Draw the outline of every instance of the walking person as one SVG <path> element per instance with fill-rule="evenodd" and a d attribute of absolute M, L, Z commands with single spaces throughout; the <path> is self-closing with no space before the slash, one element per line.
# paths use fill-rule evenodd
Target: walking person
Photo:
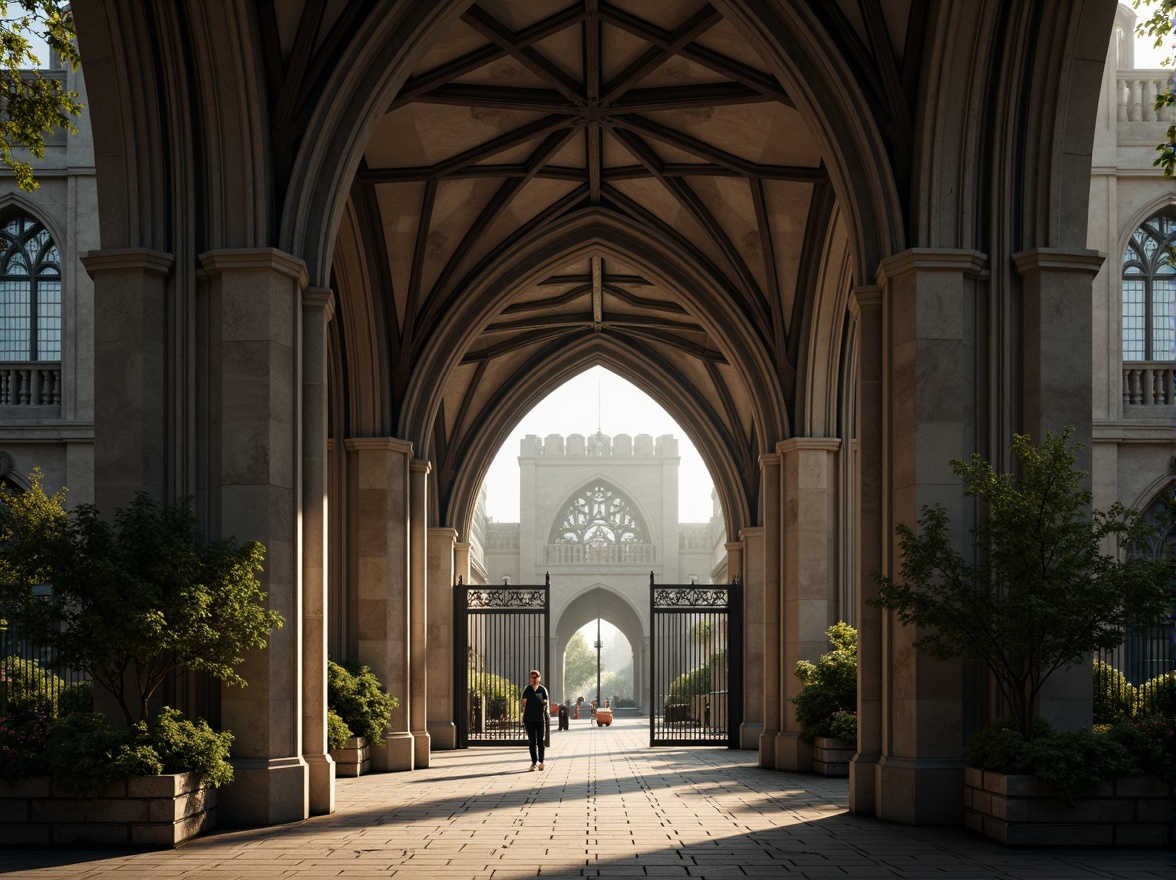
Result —
<path fill-rule="evenodd" d="M 541 673 L 533 669 L 530 673 L 530 682 L 522 693 L 523 722 L 527 734 L 531 763 L 530 770 L 544 770 L 545 730 L 549 697 L 547 689 L 540 683 Z"/>

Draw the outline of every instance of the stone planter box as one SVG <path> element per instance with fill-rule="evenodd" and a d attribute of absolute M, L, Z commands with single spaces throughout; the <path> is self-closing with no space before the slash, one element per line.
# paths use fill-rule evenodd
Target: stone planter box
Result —
<path fill-rule="evenodd" d="M 354 737 L 349 740 L 344 748 L 333 750 L 329 752 L 336 765 L 335 771 L 337 777 L 357 777 L 370 771 L 370 748 L 365 737 Z"/>
<path fill-rule="evenodd" d="M 1165 781 L 1144 777 L 1122 777 L 1103 783 L 1093 795 L 1078 802 L 1072 807 L 1054 796 L 1052 788 L 1034 777 L 1009 775 L 967 768 L 965 774 L 965 821 L 968 827 L 1000 842 L 1010 845 L 1041 846 L 1163 846 L 1168 845 L 1173 808 Z"/>
<path fill-rule="evenodd" d="M 202 785 L 195 773 L 128 778 L 98 797 L 82 797 L 57 791 L 48 778 L 23 780 L 13 784 L 0 782 L 0 845 L 36 848 L 78 847 L 152 849 L 174 848 L 185 841 L 216 826 L 217 791 Z"/>
<path fill-rule="evenodd" d="M 832 777 L 848 777 L 850 763 L 856 751 L 855 746 L 837 738 L 827 737 L 818 737 L 814 740 L 813 757 L 813 772 L 817 774 Z"/>

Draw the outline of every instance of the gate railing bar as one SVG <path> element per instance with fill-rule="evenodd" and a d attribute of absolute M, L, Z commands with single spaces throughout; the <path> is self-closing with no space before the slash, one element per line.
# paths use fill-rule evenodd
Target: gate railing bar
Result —
<path fill-rule="evenodd" d="M 742 698 L 742 637 L 741 596 L 738 578 L 725 585 L 676 584 L 657 585 L 652 571 L 650 575 L 650 619 L 653 644 L 649 674 L 650 710 L 650 745 L 724 744 L 730 748 L 738 748 L 743 711 Z M 680 702 L 672 703 L 674 683 L 681 678 Z M 712 696 L 723 703 L 711 708 Z"/>

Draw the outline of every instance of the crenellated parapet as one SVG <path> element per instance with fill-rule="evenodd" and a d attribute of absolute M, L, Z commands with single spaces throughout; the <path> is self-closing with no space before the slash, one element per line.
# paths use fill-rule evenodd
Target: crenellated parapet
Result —
<path fill-rule="evenodd" d="M 597 432 L 591 435 L 572 434 L 568 435 L 550 434 L 543 438 L 529 433 L 521 440 L 521 457 L 608 458 L 653 457 L 678 457 L 677 439 L 672 435 L 662 435 L 656 438 L 648 434 L 623 434 L 609 435 Z"/>

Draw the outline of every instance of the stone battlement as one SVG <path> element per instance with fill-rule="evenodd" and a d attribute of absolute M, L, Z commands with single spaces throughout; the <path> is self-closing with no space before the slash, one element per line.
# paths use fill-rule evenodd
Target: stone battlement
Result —
<path fill-rule="evenodd" d="M 669 433 L 655 438 L 648 434 L 631 435 L 627 434 L 608 435 L 596 433 L 586 437 L 579 434 L 564 435 L 550 434 L 543 438 L 529 433 L 521 442 L 520 457 L 615 457 L 678 457 L 677 439 Z"/>

